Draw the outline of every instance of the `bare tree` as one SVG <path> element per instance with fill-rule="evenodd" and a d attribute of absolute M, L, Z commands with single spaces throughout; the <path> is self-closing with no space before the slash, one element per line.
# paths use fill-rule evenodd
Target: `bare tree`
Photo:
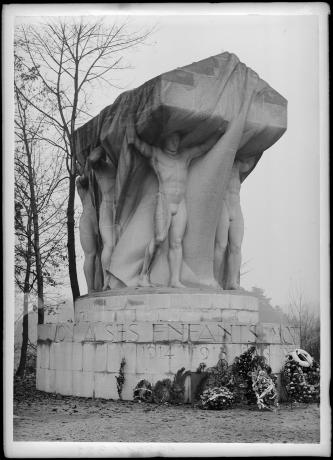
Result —
<path fill-rule="evenodd" d="M 46 141 L 48 127 L 43 123 L 44 117 L 31 106 L 22 95 L 27 94 L 34 97 L 35 101 L 46 98 L 36 79 L 33 70 L 24 68 L 21 57 L 15 56 L 15 141 L 15 232 L 16 236 L 15 251 L 15 278 L 16 284 L 23 293 L 23 326 L 20 364 L 17 371 L 18 375 L 22 375 L 25 369 L 28 340 L 28 319 L 29 299 L 32 293 L 37 296 L 38 316 L 38 323 L 42 324 L 44 320 L 45 301 L 44 294 L 44 285 L 55 284 L 50 274 L 63 256 L 63 241 L 65 234 L 65 222 L 64 205 L 67 198 L 63 180 L 63 158 L 55 151 L 50 151 L 50 143 Z"/>
<path fill-rule="evenodd" d="M 79 174 L 76 155 L 76 142 L 74 134 L 75 129 L 90 115 L 87 113 L 89 97 L 87 89 L 96 82 L 105 82 L 112 85 L 108 77 L 112 71 L 122 69 L 123 51 L 144 42 L 150 32 L 134 33 L 130 31 L 127 24 L 105 26 L 102 21 L 91 21 L 79 19 L 55 20 L 36 26 L 19 26 L 16 32 L 17 45 L 25 56 L 27 68 L 33 71 L 40 82 L 44 91 L 48 94 L 49 104 L 39 103 L 26 94 L 21 94 L 29 104 L 41 113 L 52 127 L 54 134 L 54 142 L 60 146 L 65 157 L 68 176 L 67 233 L 68 267 L 72 293 L 74 301 L 80 295 L 76 267 L 75 238 L 75 178 Z"/>

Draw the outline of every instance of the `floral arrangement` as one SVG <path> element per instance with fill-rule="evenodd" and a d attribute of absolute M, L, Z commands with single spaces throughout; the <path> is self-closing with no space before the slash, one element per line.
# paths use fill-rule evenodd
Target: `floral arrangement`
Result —
<path fill-rule="evenodd" d="M 220 359 L 215 366 L 208 368 L 201 362 L 196 372 L 204 376 L 198 387 L 197 397 L 200 401 L 199 406 L 204 409 L 224 409 L 229 408 L 236 403 L 246 400 L 248 404 L 256 404 L 261 409 L 274 409 L 278 406 L 277 378 L 273 375 L 270 367 L 267 363 L 265 357 L 257 354 L 256 346 L 252 346 L 236 358 L 230 367 L 225 359 Z M 181 368 L 176 374 L 173 381 L 169 379 L 160 380 L 153 386 L 146 380 L 141 380 L 134 389 L 134 400 L 145 401 L 152 401 L 159 404 L 169 403 L 174 404 L 182 404 L 184 400 L 185 389 L 184 385 L 186 376 L 192 373 L 189 371 L 185 372 L 185 368 Z M 310 367 L 301 369 L 295 362 L 289 361 L 285 366 L 285 374 L 290 376 L 291 371 L 295 366 L 299 368 L 298 376 L 295 381 L 306 373 L 308 377 L 308 384 L 307 394 L 318 394 L 319 388 L 319 368 L 315 363 Z M 289 379 L 289 391 L 291 394 L 296 383 Z M 300 379 L 299 385 L 304 385 Z"/>
<path fill-rule="evenodd" d="M 177 372 L 174 378 L 170 391 L 170 402 L 173 404 L 183 404 L 184 402 L 185 390 L 184 382 L 185 384 L 185 379 L 188 373 L 186 372 L 184 367 L 177 371 Z"/>
<path fill-rule="evenodd" d="M 201 409 L 209 409 L 222 410 L 227 409 L 231 407 L 234 401 L 234 397 L 232 392 L 225 387 L 212 387 L 214 388 L 209 388 L 205 390 L 200 397 L 201 399 Z"/>
<path fill-rule="evenodd" d="M 297 363 L 289 354 L 288 359 L 283 368 L 282 375 L 282 380 L 289 398 L 290 402 L 303 402 L 307 403 L 312 402 L 319 402 L 320 398 L 320 365 L 314 360 L 312 361 L 312 365 L 308 367 L 304 367 Z"/>
<path fill-rule="evenodd" d="M 117 386 L 117 390 L 119 397 L 120 401 L 122 398 L 122 390 L 125 380 L 124 368 L 126 363 L 125 358 L 122 358 L 120 365 L 119 374 L 119 375 L 114 378 L 116 378 Z"/>
<path fill-rule="evenodd" d="M 210 387 L 218 386 L 222 387 L 222 386 L 232 390 L 234 384 L 231 366 L 228 365 L 227 361 L 223 359 L 219 359 L 219 360 L 215 367 L 207 369 L 207 371 L 209 374 L 207 381 L 207 386 Z"/>
<path fill-rule="evenodd" d="M 206 366 L 202 363 L 200 365 L 197 371 L 198 372 L 200 368 L 201 373 L 204 372 L 205 376 L 198 386 L 196 393 L 196 398 L 200 399 L 203 392 L 210 388 L 224 387 L 233 392 L 234 386 L 234 380 L 232 372 L 232 366 L 229 366 L 226 360 L 220 359 L 215 366 L 205 369 Z"/>
<path fill-rule="evenodd" d="M 133 395 L 135 401 L 150 402 L 152 401 L 153 397 L 152 385 L 146 380 L 140 380 L 136 386 L 134 390 Z"/>
<path fill-rule="evenodd" d="M 158 381 L 153 388 L 153 401 L 160 404 L 167 403 L 176 404 L 180 404 L 184 403 L 184 397 L 185 391 L 184 382 L 186 377 L 188 373 L 183 371 L 186 369 L 184 367 L 177 371 L 177 372 L 172 383 L 170 379 L 166 379 Z"/>
<path fill-rule="evenodd" d="M 278 394 L 275 383 L 272 378 L 268 375 L 267 370 L 262 368 L 258 366 L 256 370 L 252 372 L 252 388 L 256 397 L 257 405 L 259 409 L 272 409 L 272 407 L 278 407 Z"/>
<path fill-rule="evenodd" d="M 252 345 L 251 347 L 240 355 L 241 356 L 236 357 L 232 366 L 232 372 L 234 376 L 235 384 L 235 398 L 237 402 L 243 402 L 245 401 L 249 404 L 256 404 L 256 397 L 252 387 L 252 377 L 251 373 L 258 364 L 258 362 L 253 363 L 254 357 L 255 359 L 256 347 Z"/>
<path fill-rule="evenodd" d="M 248 404 L 257 404 L 259 408 L 271 408 L 271 406 L 278 407 L 277 377 L 273 375 L 270 367 L 266 362 L 265 357 L 257 354 L 255 346 L 252 346 L 238 357 L 236 357 L 233 366 L 233 371 L 235 382 L 235 399 L 238 401 L 246 400 Z"/>
<path fill-rule="evenodd" d="M 158 380 L 153 389 L 153 400 L 155 403 L 162 404 L 170 402 L 170 395 L 171 391 L 172 383 L 170 379 L 164 379 L 162 380 Z"/>
<path fill-rule="evenodd" d="M 252 369 L 252 364 L 256 351 L 256 347 L 252 345 L 249 349 L 244 352 L 238 357 L 235 358 L 233 366 L 233 372 L 245 379 L 248 377 L 249 373 Z"/>

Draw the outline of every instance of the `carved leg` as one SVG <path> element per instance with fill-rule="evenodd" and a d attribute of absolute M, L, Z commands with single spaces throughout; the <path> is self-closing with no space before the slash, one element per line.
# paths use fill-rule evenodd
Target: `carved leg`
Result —
<path fill-rule="evenodd" d="M 186 207 L 184 199 L 179 205 L 177 213 L 172 217 L 170 229 L 169 234 L 169 255 L 168 253 L 170 272 L 170 286 L 173 287 L 183 288 L 185 287 L 180 280 L 182 263 L 183 259 L 182 243 L 187 223 L 187 214 Z"/>
<path fill-rule="evenodd" d="M 89 294 L 94 291 L 94 286 L 95 266 L 95 253 L 85 253 L 85 258 L 83 267 L 87 285 L 88 290 L 88 294 Z"/>
<path fill-rule="evenodd" d="M 158 250 L 160 246 L 165 240 L 168 233 L 171 218 L 169 209 L 168 204 L 164 196 L 161 192 L 157 192 L 157 201 L 155 210 L 154 229 L 155 236 L 150 242 L 146 249 L 143 265 L 140 275 L 139 280 L 139 286 L 144 287 L 151 286 L 150 277 L 150 271 Z"/>
<path fill-rule="evenodd" d="M 97 249 L 96 240 L 95 235 L 89 224 L 90 224 L 89 220 L 81 219 L 80 224 L 80 240 L 82 248 L 84 252 L 84 263 L 83 268 L 88 290 L 88 294 L 94 291 L 95 265 L 95 261 Z"/>
<path fill-rule="evenodd" d="M 100 225 L 100 232 L 103 244 L 103 249 L 101 255 L 101 262 L 103 274 L 103 290 L 106 290 L 110 289 L 109 283 L 110 279 L 108 272 L 110 266 L 112 254 L 114 246 L 114 225 Z"/>
<path fill-rule="evenodd" d="M 109 282 L 109 278 L 110 278 L 107 271 L 110 267 L 111 258 L 113 247 L 107 244 L 104 244 L 102 253 L 101 257 L 101 261 L 103 272 L 104 285 L 103 286 L 103 291 L 106 290 L 110 289 Z"/>
<path fill-rule="evenodd" d="M 149 275 L 149 271 L 157 250 L 157 245 L 154 237 L 150 242 L 146 249 L 145 254 L 143 265 L 140 275 L 139 280 L 139 284 L 137 284 L 141 287 L 146 287 L 151 286 Z"/>
<path fill-rule="evenodd" d="M 224 201 L 223 203 L 221 215 L 219 224 L 217 228 L 215 240 L 214 259 L 214 274 L 215 278 L 219 285 L 219 287 L 223 287 L 223 279 L 225 258 L 226 254 L 226 250 L 228 242 L 228 234 L 230 222 L 229 214 L 228 209 Z"/>
<path fill-rule="evenodd" d="M 103 271 L 101 261 L 101 252 L 98 251 L 95 257 L 95 268 L 94 287 L 95 291 L 101 291 L 103 287 Z"/>
<path fill-rule="evenodd" d="M 233 219 L 231 222 L 229 233 L 229 247 L 228 268 L 228 272 L 227 289 L 235 290 L 239 289 L 239 275 L 241 264 L 241 246 L 243 238 L 244 231 L 244 227 L 243 218 L 240 208 L 237 214 L 237 218 Z"/>

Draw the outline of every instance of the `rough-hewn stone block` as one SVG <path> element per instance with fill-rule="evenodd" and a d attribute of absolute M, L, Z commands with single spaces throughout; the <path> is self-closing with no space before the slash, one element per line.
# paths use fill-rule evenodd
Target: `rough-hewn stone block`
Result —
<path fill-rule="evenodd" d="M 54 341 L 55 339 L 56 334 L 57 324 L 43 324 L 37 326 L 38 336 L 38 340 L 47 340 Z"/>
<path fill-rule="evenodd" d="M 99 372 L 95 374 L 95 397 L 97 398 L 112 399 L 116 400 L 118 397 L 116 382 L 116 373 Z"/>
<path fill-rule="evenodd" d="M 50 344 L 48 343 L 40 343 L 37 348 L 37 368 L 40 368 L 49 369 L 50 365 Z"/>
<path fill-rule="evenodd" d="M 107 344 L 107 371 L 110 372 L 118 373 L 119 371 L 121 360 L 123 356 L 124 358 L 125 353 L 122 348 L 122 344 L 111 343 L 113 344 Z"/>
<path fill-rule="evenodd" d="M 73 371 L 73 395 L 77 396 L 86 397 L 94 397 L 94 373 L 92 372 L 77 371 Z"/>
<path fill-rule="evenodd" d="M 83 371 L 94 371 L 95 365 L 95 357 L 96 347 L 95 343 L 84 343 L 82 346 L 82 354 L 83 352 L 82 359 L 82 363 L 83 363 L 82 367 Z"/>
<path fill-rule="evenodd" d="M 53 367 L 57 370 L 71 370 L 72 368 L 72 343 L 70 342 L 56 342 L 55 341 L 53 351 L 54 349 L 54 360 L 55 366 Z"/>
<path fill-rule="evenodd" d="M 75 343 L 75 341 L 72 345 L 72 369 L 75 370 L 82 370 L 83 368 L 83 344 L 81 343 Z"/>
<path fill-rule="evenodd" d="M 107 348 L 107 344 L 104 344 L 96 343 L 96 347 L 95 362 L 94 370 L 97 372 L 106 372 L 107 370 L 107 354 L 108 350 Z"/>
<path fill-rule="evenodd" d="M 56 371 L 54 370 L 39 368 L 36 373 L 36 388 L 41 391 L 49 392 L 50 393 L 54 393 L 56 390 L 56 380 L 55 373 Z"/>
<path fill-rule="evenodd" d="M 55 372 L 55 391 L 60 394 L 65 395 L 71 395 L 73 394 L 72 375 L 72 371 L 68 370 L 61 370 L 57 369 Z"/>

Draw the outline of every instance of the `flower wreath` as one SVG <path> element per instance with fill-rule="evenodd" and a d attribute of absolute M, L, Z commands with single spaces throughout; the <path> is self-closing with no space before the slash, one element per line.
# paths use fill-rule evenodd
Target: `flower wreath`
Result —
<path fill-rule="evenodd" d="M 140 380 L 136 386 L 133 393 L 133 397 L 135 401 L 151 402 L 153 398 L 153 396 L 152 385 L 146 380 Z"/>
<path fill-rule="evenodd" d="M 205 390 L 200 397 L 201 399 L 201 409 L 213 409 L 220 410 L 227 409 L 231 407 L 234 401 L 234 397 L 232 392 L 225 387 L 212 387 L 214 388 L 209 388 Z"/>
<path fill-rule="evenodd" d="M 319 402 L 320 398 L 320 365 L 310 356 L 312 364 L 309 366 L 305 366 L 299 363 L 299 354 L 295 353 L 296 351 L 287 355 L 287 361 L 284 365 L 282 372 L 282 382 L 286 390 L 290 402 L 303 402 L 307 403 L 312 402 Z M 293 358 L 297 356 L 297 361 Z"/>
<path fill-rule="evenodd" d="M 290 353 L 292 358 L 296 363 L 302 367 L 310 367 L 313 363 L 313 359 L 307 351 L 301 349 L 297 349 Z"/>

